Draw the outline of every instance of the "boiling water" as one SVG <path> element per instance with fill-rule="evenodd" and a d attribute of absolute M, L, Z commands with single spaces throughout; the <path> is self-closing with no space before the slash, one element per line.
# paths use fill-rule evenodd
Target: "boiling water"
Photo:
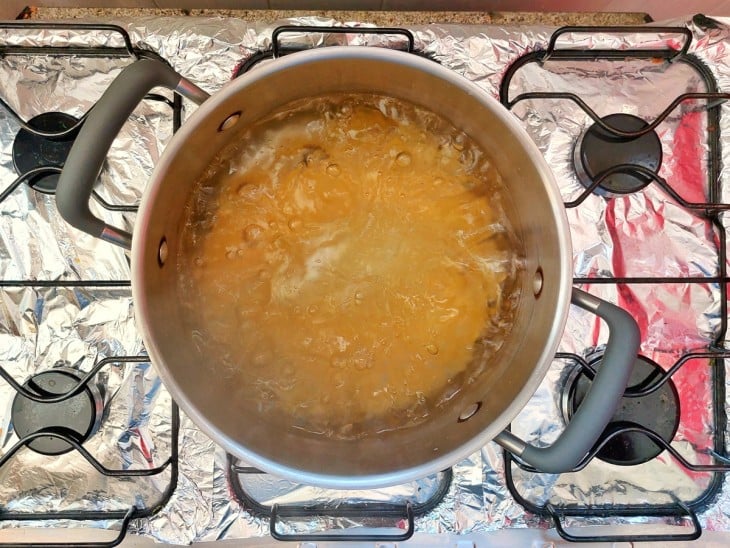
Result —
<path fill-rule="evenodd" d="M 493 356 L 508 334 L 518 296 L 516 286 L 520 252 L 501 204 L 501 179 L 483 152 L 469 138 L 432 113 L 398 100 L 373 95 L 336 95 L 292 104 L 252 127 L 235 146 L 224 151 L 201 179 L 189 207 L 179 255 L 179 291 L 187 322 L 206 361 L 214 364 L 215 375 L 224 376 L 232 398 L 245 400 L 255 412 L 278 415 L 291 426 L 327 436 L 349 438 L 421 423 L 433 409 L 455 395 L 473 376 L 489 374 Z"/>

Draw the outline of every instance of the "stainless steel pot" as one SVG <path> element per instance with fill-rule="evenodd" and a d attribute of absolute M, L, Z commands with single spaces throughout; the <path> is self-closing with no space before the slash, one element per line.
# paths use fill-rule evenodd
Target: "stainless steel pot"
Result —
<path fill-rule="evenodd" d="M 570 470 L 585 456 L 609 422 L 625 388 L 639 345 L 638 327 L 625 311 L 572 287 L 572 258 L 568 226 L 559 190 L 539 150 L 509 112 L 477 86 L 444 67 L 411 54 L 377 48 L 331 47 L 292 54 L 231 81 L 212 98 L 159 61 L 140 60 L 126 68 L 91 111 L 70 153 L 58 185 L 57 201 L 60 214 L 75 227 L 108 241 L 132 249 L 132 285 L 137 321 L 153 364 L 178 404 L 204 432 L 228 451 L 262 470 L 300 482 L 339 488 L 375 487 L 405 482 L 446 468 L 493 440 L 542 471 L 558 473 Z M 326 439 L 268 423 L 263 418 L 243 414 L 228 395 L 227 381 L 205 366 L 180 323 L 175 261 L 185 206 L 195 181 L 220 150 L 239 137 L 247 126 L 287 102 L 330 92 L 373 92 L 400 98 L 433 110 L 470 135 L 490 154 L 508 187 L 515 206 L 512 218 L 525 247 L 527 272 L 521 283 L 522 297 L 511 336 L 501 351 L 496 375 L 482 376 L 423 424 L 356 441 Z M 154 86 L 167 86 L 201 105 L 172 139 L 149 181 L 137 218 L 134 237 L 94 217 L 88 207 L 89 195 L 114 137 L 139 100 Z M 527 444 L 505 429 L 538 387 L 556 352 L 571 303 L 601 317 L 611 330 L 603 364 L 581 406 L 559 439 L 550 447 L 540 448 Z"/>

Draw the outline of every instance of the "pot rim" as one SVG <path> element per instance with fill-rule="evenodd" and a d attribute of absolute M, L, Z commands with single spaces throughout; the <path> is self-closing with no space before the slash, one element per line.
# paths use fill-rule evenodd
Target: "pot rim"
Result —
<path fill-rule="evenodd" d="M 452 466 L 484 446 L 509 425 L 534 394 L 552 362 L 566 324 L 571 295 L 573 266 L 569 226 L 562 198 L 556 180 L 541 152 L 514 115 L 484 90 L 463 76 L 433 61 L 402 51 L 372 47 L 330 46 L 289 54 L 269 64 L 262 65 L 226 84 L 192 114 L 172 137 L 153 173 L 142 198 L 136 220 L 131 253 L 131 274 L 133 303 L 137 312 L 136 320 L 151 361 L 174 400 L 199 428 L 229 453 L 266 472 L 291 481 L 337 489 L 364 489 L 391 486 L 423 478 Z M 477 435 L 450 452 L 440 455 L 421 465 L 379 474 L 348 476 L 303 471 L 277 462 L 254 452 L 223 433 L 192 404 L 165 364 L 164 357 L 152 338 L 145 311 L 149 305 L 141 288 L 144 282 L 143 255 L 147 246 L 143 231 L 150 223 L 154 202 L 177 149 L 182 147 L 203 120 L 232 95 L 240 93 L 249 85 L 270 75 L 299 65 L 342 58 L 379 60 L 433 73 L 476 98 L 499 118 L 518 140 L 536 168 L 545 187 L 549 199 L 544 205 L 550 209 L 558 227 L 561 272 L 555 318 L 538 361 L 515 399 L 496 419 Z"/>

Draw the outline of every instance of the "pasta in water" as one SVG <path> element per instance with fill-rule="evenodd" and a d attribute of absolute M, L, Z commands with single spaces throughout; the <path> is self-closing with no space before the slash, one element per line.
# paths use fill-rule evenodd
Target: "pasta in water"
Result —
<path fill-rule="evenodd" d="M 186 320 L 206 361 L 215 361 L 215 370 L 230 378 L 231 397 L 245 399 L 256 412 L 277 414 L 292 427 L 328 437 L 355 438 L 419 424 L 475 376 L 489 374 L 492 359 L 508 335 L 519 297 L 517 279 L 522 251 L 508 221 L 501 179 L 485 154 L 471 139 L 435 114 L 398 99 L 367 94 L 326 95 L 289 105 L 249 128 L 238 142 L 221 153 L 198 183 L 188 210 L 178 258 L 180 296 Z"/>

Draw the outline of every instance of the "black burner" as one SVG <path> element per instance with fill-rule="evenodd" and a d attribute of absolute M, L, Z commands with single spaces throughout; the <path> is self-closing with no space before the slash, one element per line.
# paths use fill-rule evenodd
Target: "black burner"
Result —
<path fill-rule="evenodd" d="M 16 135 L 13 146 L 13 160 L 15 169 L 18 174 L 23 174 L 40 167 L 63 167 L 78 131 L 73 131 L 61 137 L 43 137 L 23 128 Z M 27 125 L 34 129 L 47 133 L 62 133 L 78 124 L 78 119 L 68 114 L 60 112 L 47 112 L 28 120 Z M 31 177 L 28 184 L 37 191 L 47 194 L 54 194 L 60 174 L 54 173 L 46 173 Z"/>
<path fill-rule="evenodd" d="M 622 138 L 608 132 L 594 123 L 577 143 L 574 149 L 574 165 L 579 181 L 588 188 L 599 175 L 616 166 L 624 164 L 637 165 L 656 172 L 661 164 L 662 158 L 662 147 L 658 136 L 653 130 L 635 139 Z M 597 194 L 608 196 L 612 194 L 626 194 L 638 191 L 651 182 L 651 178 L 637 173 L 614 173 L 603 180 L 595 190 Z M 623 132 L 635 132 L 644 129 L 648 124 L 642 119 L 632 115 L 620 113 L 607 116 L 601 119 L 608 125 Z"/>
<path fill-rule="evenodd" d="M 45 429 L 52 429 L 82 443 L 98 429 L 102 413 L 101 397 L 94 385 L 88 383 L 83 391 L 73 397 L 57 403 L 36 402 L 18 394 L 13 401 L 11 413 L 12 423 L 16 434 L 21 438 L 29 434 Z M 56 368 L 36 374 L 26 381 L 24 387 L 35 394 L 50 397 L 66 393 L 76 387 L 81 378 L 77 371 L 63 368 Z M 47 455 L 59 455 L 74 449 L 71 445 L 61 439 L 50 436 L 41 436 L 31 441 L 27 446 L 39 453 Z"/>
<path fill-rule="evenodd" d="M 604 432 L 602 439 L 619 428 L 638 425 L 653 431 L 669 443 L 677 432 L 680 416 L 679 396 L 673 383 L 670 379 L 658 389 L 649 395 L 634 398 L 626 397 L 622 399 L 618 410 Z M 597 453 L 597 457 L 606 462 L 617 465 L 637 465 L 648 461 L 659 455 L 664 450 L 641 432 L 624 432 L 616 435 Z M 568 421 L 585 396 L 592 381 L 579 369 L 570 375 L 563 391 L 563 413 Z M 640 390 L 658 379 L 664 371 L 661 367 L 646 357 L 639 356 L 636 361 L 629 382 L 629 387 L 635 390 Z M 589 361 L 595 369 L 600 367 L 601 357 L 598 356 Z"/>

